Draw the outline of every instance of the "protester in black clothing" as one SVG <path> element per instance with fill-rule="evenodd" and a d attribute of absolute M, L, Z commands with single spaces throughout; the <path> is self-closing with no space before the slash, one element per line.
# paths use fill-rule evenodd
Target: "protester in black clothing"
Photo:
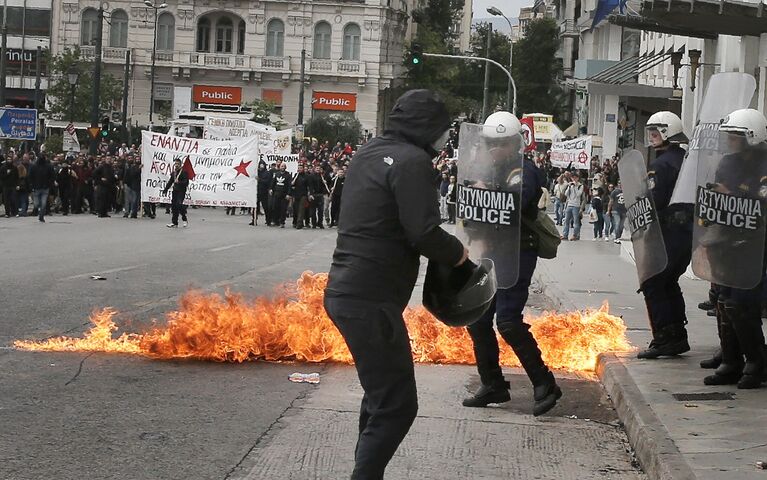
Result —
<path fill-rule="evenodd" d="M 305 168 L 303 164 L 298 164 L 298 172 L 292 180 L 290 194 L 293 200 L 293 227 L 297 229 L 302 229 L 305 224 L 305 219 L 309 198 L 312 194 L 310 178 L 305 172 Z"/>
<path fill-rule="evenodd" d="M 349 346 L 364 393 L 361 406 L 358 437 L 352 480 L 382 480 L 387 465 L 416 418 L 418 403 L 410 342 L 402 314 L 411 296 L 418 275 L 420 255 L 445 265 L 456 266 L 465 264 L 468 252 L 459 240 L 441 229 L 436 190 L 432 188 L 433 170 L 431 160 L 435 155 L 435 145 L 444 144 L 450 122 L 444 102 L 429 90 L 415 90 L 404 94 L 396 103 L 383 136 L 373 139 L 361 148 L 350 167 L 344 206 L 324 300 L 325 309 Z"/>
<path fill-rule="evenodd" d="M 291 178 L 290 174 L 286 171 L 287 166 L 285 163 L 281 163 L 278 170 L 273 176 L 270 190 L 269 192 L 272 197 L 273 205 L 272 218 L 274 226 L 279 225 L 284 228 L 287 212 L 287 202 L 290 192 Z"/>
<path fill-rule="evenodd" d="M 269 202 L 269 191 L 273 176 L 272 172 L 266 168 L 266 164 L 264 162 L 260 162 L 258 167 L 257 178 L 257 201 L 256 206 L 253 210 L 254 214 L 252 220 L 251 225 L 257 225 L 258 215 L 262 212 L 266 219 L 267 226 L 270 226 L 272 222 L 272 217 Z"/>
<path fill-rule="evenodd" d="M 115 177 L 110 157 L 105 157 L 99 166 L 93 171 L 93 181 L 95 188 L 95 200 L 97 213 L 99 218 L 108 218 L 111 216 L 108 213 L 111 202 L 114 186 Z"/>
<path fill-rule="evenodd" d="M 345 168 L 341 167 L 333 179 L 331 186 L 330 198 L 331 200 L 331 220 L 330 227 L 337 226 L 340 214 L 342 196 L 345 180 Z"/>
<path fill-rule="evenodd" d="M 124 178 L 125 194 L 127 198 L 126 204 L 127 208 L 126 212 L 124 213 L 124 217 L 137 218 L 138 211 L 140 200 L 141 176 L 141 169 L 139 163 L 134 161 L 129 163 L 126 169 Z"/>
<path fill-rule="evenodd" d="M 65 217 L 69 214 L 70 204 L 74 188 L 74 171 L 70 168 L 69 164 L 65 162 L 62 165 L 57 175 L 58 191 L 61 203 L 62 213 Z"/>
<path fill-rule="evenodd" d="M 312 228 L 317 228 L 324 229 L 323 220 L 324 206 L 326 197 L 329 193 L 329 187 L 322 168 L 321 166 L 317 165 L 314 169 L 314 173 L 310 175 L 310 178 L 313 192 L 310 203 L 310 210 L 309 214 L 311 219 Z"/>
<path fill-rule="evenodd" d="M 12 157 L 8 156 L 0 167 L 0 187 L 2 190 L 2 198 L 5 210 L 5 217 L 15 217 L 18 213 L 18 208 L 16 202 L 16 193 L 19 182 L 19 173 L 17 168 L 13 163 Z"/>
<path fill-rule="evenodd" d="M 171 200 L 172 222 L 166 226 L 169 228 L 174 228 L 178 227 L 178 219 L 180 213 L 185 228 L 188 224 L 187 209 L 183 202 L 185 198 L 187 189 L 189 184 L 189 177 L 186 171 L 182 167 L 182 163 L 180 159 L 174 160 L 174 170 L 163 191 L 163 196 L 167 195 L 168 191 L 172 189 Z"/>
<path fill-rule="evenodd" d="M 44 154 L 41 154 L 37 160 L 31 167 L 28 176 L 30 188 L 32 189 L 34 203 L 37 210 L 39 222 L 44 222 L 46 212 L 49 190 L 55 186 L 55 173 L 52 166 Z"/>

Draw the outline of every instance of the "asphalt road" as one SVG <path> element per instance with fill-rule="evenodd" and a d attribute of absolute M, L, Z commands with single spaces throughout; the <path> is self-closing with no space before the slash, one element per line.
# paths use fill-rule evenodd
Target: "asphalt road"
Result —
<path fill-rule="evenodd" d="M 241 478 L 272 480 L 347 478 L 351 465 L 356 411 L 360 392 L 351 366 L 254 363 L 239 365 L 186 361 L 158 361 L 124 355 L 21 352 L 10 347 L 15 339 L 41 339 L 61 335 L 80 336 L 87 327 L 89 311 L 111 305 L 123 313 L 116 320 L 128 330 L 137 330 L 175 307 L 179 295 L 190 288 L 221 292 L 228 288 L 249 297 L 270 294 L 276 285 L 296 279 L 304 270 L 327 271 L 335 237 L 335 230 L 300 230 L 247 226 L 247 216 L 225 217 L 223 210 L 190 210 L 190 228 L 167 230 L 162 213 L 156 220 L 98 219 L 90 215 L 50 217 L 44 225 L 33 219 L 0 219 L 0 365 L 0 479 L 148 479 L 219 480 Z M 565 401 L 546 421 L 532 420 L 529 384 L 519 375 L 513 377 L 515 401 L 501 409 L 476 410 L 455 408 L 461 397 L 478 385 L 473 367 L 418 367 L 422 412 L 410 438 L 393 460 L 390 478 L 448 479 L 457 478 L 642 478 L 625 450 L 625 437 L 599 384 L 578 378 L 564 381 Z M 296 371 L 319 371 L 324 379 L 320 386 L 289 383 L 286 376 Z M 435 434 L 443 440 L 418 444 Z M 445 470 L 440 459 L 449 459 L 453 466 Z M 102 275 L 107 280 L 91 280 L 91 275 Z M 543 307 L 546 299 L 533 297 Z M 504 456 L 508 448 L 520 450 Z"/>

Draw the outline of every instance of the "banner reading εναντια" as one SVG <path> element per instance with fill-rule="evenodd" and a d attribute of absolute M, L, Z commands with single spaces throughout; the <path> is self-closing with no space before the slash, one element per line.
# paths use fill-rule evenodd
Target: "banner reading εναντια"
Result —
<path fill-rule="evenodd" d="M 146 131 L 142 133 L 142 169 L 141 202 L 171 203 L 170 190 L 166 196 L 163 191 L 172 174 L 174 161 L 179 159 L 190 178 L 184 203 L 188 205 L 251 207 L 256 205 L 257 191 L 258 137 L 239 138 L 228 141 L 219 141 L 180 137 Z"/>

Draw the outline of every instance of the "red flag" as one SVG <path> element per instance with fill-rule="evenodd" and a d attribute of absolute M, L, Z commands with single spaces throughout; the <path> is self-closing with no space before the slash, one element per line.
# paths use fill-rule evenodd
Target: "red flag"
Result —
<path fill-rule="evenodd" d="M 189 157 L 188 155 L 183 163 L 182 170 L 186 172 L 188 176 L 190 181 L 194 179 L 196 175 Z"/>
<path fill-rule="evenodd" d="M 526 152 L 535 151 L 537 147 L 537 144 L 535 140 L 535 134 L 534 121 L 532 117 L 525 117 L 520 120 L 522 125 L 522 134 L 523 134 L 526 146 L 525 150 Z"/>

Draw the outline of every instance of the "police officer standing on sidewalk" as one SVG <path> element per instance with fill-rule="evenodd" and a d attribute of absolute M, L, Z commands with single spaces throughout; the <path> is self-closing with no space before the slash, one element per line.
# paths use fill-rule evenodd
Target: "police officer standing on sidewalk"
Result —
<path fill-rule="evenodd" d="M 744 109 L 733 112 L 725 118 L 719 129 L 718 148 L 709 152 L 707 165 L 698 164 L 698 181 L 693 268 L 696 273 L 715 283 L 717 297 L 717 321 L 721 352 L 721 364 L 713 374 L 704 378 L 705 385 L 721 385 L 736 384 L 739 389 L 758 389 L 764 380 L 765 368 L 764 336 L 762 331 L 761 306 L 765 267 L 765 244 L 767 240 L 767 229 L 765 225 L 765 209 L 767 197 L 767 118 L 757 110 Z M 713 178 L 707 177 L 710 172 L 715 172 Z"/>
<path fill-rule="evenodd" d="M 509 382 L 505 381 L 499 362 L 499 347 L 493 322 L 495 316 L 499 334 L 513 349 L 534 387 L 534 415 L 539 416 L 553 408 L 562 394 L 553 375 L 542 359 L 538 345 L 523 318 L 523 311 L 529 295 L 529 288 L 538 258 L 538 237 L 526 223 L 535 221 L 538 214 L 538 202 L 546 182 L 545 175 L 529 158 L 522 159 L 523 142 L 521 122 L 510 112 L 496 112 L 488 117 L 480 131 L 476 148 L 466 160 L 467 164 L 459 167 L 459 175 L 466 182 L 469 178 L 476 185 L 498 191 L 506 190 L 517 194 L 520 204 L 514 209 L 527 220 L 505 227 L 464 220 L 460 221 L 469 240 L 487 246 L 483 255 L 493 259 L 498 277 L 498 286 L 492 306 L 477 322 L 468 327 L 482 384 L 476 393 L 462 402 L 465 407 L 485 407 L 491 403 L 504 403 L 511 399 Z M 459 156 L 471 148 L 465 148 L 472 140 L 470 125 L 463 124 Z M 467 171 L 473 167 L 475 172 Z"/>
<path fill-rule="evenodd" d="M 687 322 L 683 294 L 678 280 L 686 270 L 691 259 L 693 212 L 693 205 L 682 203 L 670 204 L 673 191 L 686 153 L 679 145 L 688 142 L 680 118 L 672 112 L 662 111 L 650 116 L 646 126 L 647 144 L 656 150 L 657 157 L 648 168 L 648 183 L 658 215 L 668 262 L 664 270 L 643 282 L 640 287 L 644 295 L 653 338 L 648 347 L 637 354 L 638 359 L 655 359 L 659 357 L 679 355 L 690 350 L 685 326 Z"/>
<path fill-rule="evenodd" d="M 383 135 L 370 141 L 359 150 L 350 166 L 345 187 L 337 240 L 324 301 L 326 311 L 344 338 L 354 359 L 360 382 L 365 393 L 362 401 L 352 480 L 382 480 L 387 465 L 416 418 L 418 405 L 413 363 L 408 333 L 402 315 L 412 293 L 419 270 L 420 255 L 447 266 L 473 266 L 467 260 L 468 252 L 459 240 L 441 229 L 436 189 L 432 187 L 434 175 L 431 159 L 437 155 L 436 146 L 444 145 L 447 138 L 450 121 L 444 102 L 430 90 L 412 90 L 400 97 L 394 106 Z"/>

